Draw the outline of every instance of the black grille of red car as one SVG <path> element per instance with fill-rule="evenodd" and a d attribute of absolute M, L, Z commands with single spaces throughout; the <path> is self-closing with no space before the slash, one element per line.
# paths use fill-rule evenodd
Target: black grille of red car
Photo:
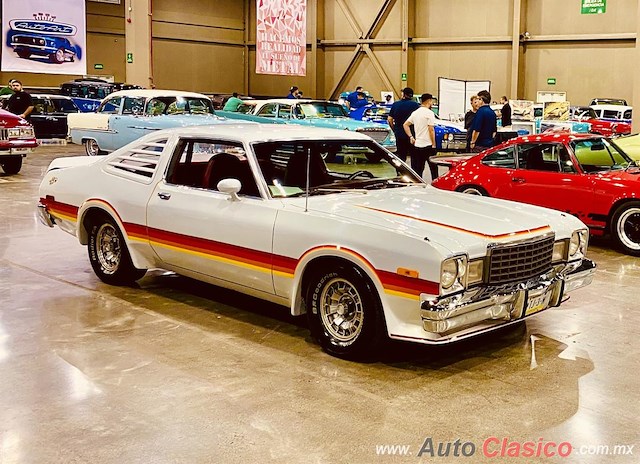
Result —
<path fill-rule="evenodd" d="M 489 260 L 488 284 L 500 284 L 520 280 L 524 280 L 538 276 L 546 272 L 551 269 L 552 258 L 554 242 L 554 236 L 550 235 L 536 240 L 510 245 L 500 245 L 490 249 Z"/>

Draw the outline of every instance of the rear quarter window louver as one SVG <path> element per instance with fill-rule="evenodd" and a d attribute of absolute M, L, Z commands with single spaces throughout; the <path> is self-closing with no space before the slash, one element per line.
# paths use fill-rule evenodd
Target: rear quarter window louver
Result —
<path fill-rule="evenodd" d="M 107 170 L 111 173 L 137 181 L 147 183 L 152 179 L 157 169 L 163 151 L 166 145 L 167 140 L 160 140 L 162 141 L 151 142 L 138 146 L 110 159 L 107 164 Z"/>

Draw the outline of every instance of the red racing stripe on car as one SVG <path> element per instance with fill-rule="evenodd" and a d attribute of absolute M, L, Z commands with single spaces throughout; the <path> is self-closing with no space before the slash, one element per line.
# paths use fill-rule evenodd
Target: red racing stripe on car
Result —
<path fill-rule="evenodd" d="M 384 288 L 389 291 L 402 293 L 415 296 L 418 296 L 422 293 L 435 294 L 439 294 L 439 283 L 417 278 L 414 278 L 383 270 L 376 270 L 377 273 Z"/>
<path fill-rule="evenodd" d="M 52 215 L 57 216 L 75 221 L 77 221 L 78 212 L 79 208 L 75 206 L 68 204 L 63 203 L 56 201 L 52 196 L 48 196 L 44 198 L 40 198 L 40 203 L 43 204 Z"/>
<path fill-rule="evenodd" d="M 548 225 L 535 228 L 502 234 L 492 235 L 466 229 L 421 218 L 414 216 L 394 212 L 366 206 L 359 206 L 363 208 L 388 214 L 404 218 L 418 221 L 439 226 L 445 228 L 454 230 L 485 238 L 496 239 L 501 239 L 526 234 L 534 233 L 551 230 L 550 226 Z"/>

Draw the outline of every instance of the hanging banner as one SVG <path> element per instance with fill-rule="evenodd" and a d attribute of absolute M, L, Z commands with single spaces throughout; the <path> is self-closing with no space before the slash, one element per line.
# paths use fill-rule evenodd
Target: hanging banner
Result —
<path fill-rule="evenodd" d="M 306 76 L 306 0 L 257 0 L 256 65 L 256 73 L 261 74 L 289 75 L 294 76 Z"/>
<path fill-rule="evenodd" d="M 85 54 L 86 48 L 85 0 L 79 0 L 2 0 L 2 32 L 3 42 L 1 64 L 2 71 L 10 71 L 55 74 L 66 74 L 85 75 L 87 71 Z"/>

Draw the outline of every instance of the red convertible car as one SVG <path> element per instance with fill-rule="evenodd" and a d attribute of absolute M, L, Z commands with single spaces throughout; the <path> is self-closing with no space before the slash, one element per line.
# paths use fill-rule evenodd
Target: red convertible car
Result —
<path fill-rule="evenodd" d="M 609 232 L 618 246 L 626 253 L 640 257 L 640 168 L 612 141 L 601 136 L 581 134 L 554 133 L 515 138 L 463 161 L 451 161 L 452 167 L 448 173 L 434 181 L 433 185 L 438 188 L 472 194 L 489 196 L 548 207 L 569 213 L 581 219 L 590 229 L 591 235 L 603 235 Z"/>

